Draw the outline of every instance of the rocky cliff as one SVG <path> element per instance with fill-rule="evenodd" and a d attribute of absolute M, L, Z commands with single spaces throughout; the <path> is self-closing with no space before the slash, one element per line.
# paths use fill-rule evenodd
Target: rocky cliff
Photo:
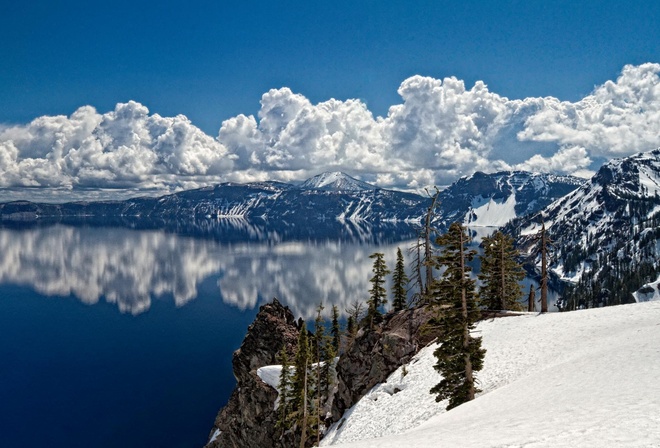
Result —
<path fill-rule="evenodd" d="M 207 448 L 266 448 L 284 446 L 298 446 L 299 440 L 279 441 L 275 428 L 277 417 L 274 408 L 277 392 L 258 377 L 257 368 L 277 363 L 277 354 L 284 345 L 291 359 L 295 355 L 298 334 L 301 324 L 296 322 L 289 309 L 276 301 L 262 306 L 253 324 L 249 327 L 247 335 L 241 346 L 234 354 L 233 367 L 237 385 L 227 405 L 218 413 Z M 401 365 L 409 360 L 434 337 L 423 332 L 423 327 L 432 315 L 427 307 L 385 315 L 383 321 L 373 329 L 359 331 L 354 341 L 349 344 L 337 363 L 337 382 L 334 396 L 328 401 L 332 403 L 331 415 L 326 422 L 326 427 L 342 418 L 344 411 L 352 406 L 374 386 L 386 380 L 389 375 Z"/>
<path fill-rule="evenodd" d="M 276 357 L 284 346 L 291 357 L 295 354 L 298 335 L 300 327 L 290 310 L 282 305 L 275 299 L 270 303 L 262 306 L 254 321 L 250 326 L 242 345 L 233 355 L 233 369 L 237 384 L 226 406 L 221 410 L 216 418 L 207 448 L 265 448 L 274 446 L 276 415 L 274 408 L 277 392 L 258 378 L 257 369 L 262 366 L 277 364 Z"/>
<path fill-rule="evenodd" d="M 390 374 L 403 364 L 408 363 L 416 353 L 433 339 L 432 335 L 424 332 L 423 327 L 432 316 L 432 311 L 427 307 L 423 307 L 386 315 L 382 323 L 372 330 L 360 330 L 356 338 L 348 347 L 346 351 L 340 358 L 336 368 L 338 381 L 336 394 L 334 398 L 332 412 L 332 422 L 339 421 L 346 410 L 352 406 L 374 386 L 385 381 Z"/>

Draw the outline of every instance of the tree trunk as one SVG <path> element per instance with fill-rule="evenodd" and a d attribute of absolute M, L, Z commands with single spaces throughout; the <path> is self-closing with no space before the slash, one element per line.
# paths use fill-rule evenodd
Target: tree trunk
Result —
<path fill-rule="evenodd" d="M 547 262 L 547 238 L 546 231 L 544 223 L 543 223 L 541 231 L 541 255 L 542 259 L 541 278 L 541 313 L 545 313 L 548 312 L 547 294 L 548 283 Z"/>
<path fill-rule="evenodd" d="M 461 276 L 461 291 L 462 305 L 463 327 L 463 347 L 465 351 L 465 373 L 466 381 L 469 385 L 468 400 L 473 400 L 475 397 L 475 392 L 473 374 L 469 348 L 469 328 L 467 302 L 467 293 L 465 285 L 465 262 L 463 233 L 461 230 L 460 241 L 460 254 Z"/>
<path fill-rule="evenodd" d="M 530 289 L 528 299 L 528 312 L 534 312 L 535 310 L 535 290 L 534 285 L 530 285 Z"/>
<path fill-rule="evenodd" d="M 433 282 L 433 266 L 431 262 L 432 257 L 431 240 L 431 221 L 436 203 L 439 195 L 439 191 L 437 191 L 427 212 L 425 226 L 425 252 L 426 278 L 426 282 L 424 292 L 425 301 L 427 301 L 430 293 L 430 289 Z"/>
<path fill-rule="evenodd" d="M 317 335 L 317 389 L 316 393 L 317 397 L 316 411 L 317 421 L 317 439 L 316 446 L 319 446 L 320 442 L 320 415 L 321 393 L 321 362 L 320 341 Z"/>
<path fill-rule="evenodd" d="M 500 277 L 501 282 L 500 287 L 500 310 L 504 311 L 506 306 L 505 303 L 505 279 L 504 256 L 504 246 L 503 241 L 500 241 Z"/>
<path fill-rule="evenodd" d="M 303 412 L 301 434 L 300 448 L 305 448 L 307 436 L 307 420 L 308 422 L 307 408 L 307 361 L 305 364 L 304 386 L 303 395 Z"/>

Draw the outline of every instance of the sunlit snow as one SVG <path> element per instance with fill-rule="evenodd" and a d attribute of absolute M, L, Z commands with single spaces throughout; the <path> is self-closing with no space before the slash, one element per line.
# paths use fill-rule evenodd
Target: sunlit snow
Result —
<path fill-rule="evenodd" d="M 472 201 L 472 212 L 467 214 L 465 220 L 464 225 L 470 227 L 499 227 L 504 225 L 517 216 L 515 211 L 516 201 L 515 194 L 511 194 L 506 201 L 496 200 L 492 198 L 484 198 L 480 195 Z"/>
<path fill-rule="evenodd" d="M 484 368 L 478 375 L 483 392 L 476 399 L 449 412 L 444 411 L 445 403 L 436 403 L 427 390 L 441 378 L 432 369 L 432 347 L 424 348 L 406 368 L 408 372 L 404 377 L 401 368 L 393 373 L 386 384 L 378 386 L 351 410 L 339 431 L 333 430 L 321 444 L 350 448 L 495 447 L 660 447 L 660 302 L 644 303 L 545 315 L 527 314 L 482 322 L 477 327 L 487 351 Z"/>

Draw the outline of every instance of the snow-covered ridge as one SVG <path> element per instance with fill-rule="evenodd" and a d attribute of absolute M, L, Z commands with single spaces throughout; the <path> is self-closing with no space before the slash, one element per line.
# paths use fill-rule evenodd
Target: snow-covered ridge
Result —
<path fill-rule="evenodd" d="M 515 218 L 538 211 L 555 200 L 566 195 L 584 183 L 584 180 L 569 176 L 558 176 L 549 174 L 518 171 L 504 171 L 491 174 L 479 172 L 463 177 L 440 193 L 438 211 L 438 222 L 445 226 L 457 221 L 472 227 L 500 227 Z"/>
<path fill-rule="evenodd" d="M 551 269 L 561 280 L 576 283 L 583 274 L 591 272 L 597 262 L 596 270 L 615 259 L 638 263 L 645 258 L 653 263 L 660 249 L 653 234 L 660 215 L 660 149 L 625 158 L 612 160 L 599 169 L 589 182 L 562 198 L 558 199 L 536 215 L 521 220 L 513 225 L 519 235 L 528 239 L 540 230 L 540 222 L 544 221 L 557 249 L 551 262 Z"/>
<path fill-rule="evenodd" d="M 432 367 L 435 361 L 432 346 L 422 350 L 409 365 L 394 372 L 385 384 L 377 386 L 346 414 L 340 428 L 334 427 L 321 444 L 350 448 L 501 447 L 567 448 L 584 447 L 660 447 L 660 355 L 660 302 L 645 303 L 546 315 L 527 314 L 481 322 L 476 330 L 482 337 L 486 353 L 484 369 L 477 374 L 482 391 L 475 400 L 445 413 L 446 403 L 437 403 L 427 390 L 441 379 Z"/>
<path fill-rule="evenodd" d="M 321 190 L 344 191 L 368 191 L 377 189 L 377 187 L 368 183 L 356 179 L 342 172 L 325 172 L 308 179 L 301 184 L 299 188 L 304 189 Z"/>

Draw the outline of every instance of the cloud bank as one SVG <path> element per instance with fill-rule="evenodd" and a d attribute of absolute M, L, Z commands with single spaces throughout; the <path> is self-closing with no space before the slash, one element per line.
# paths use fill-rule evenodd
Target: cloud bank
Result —
<path fill-rule="evenodd" d="M 216 139 L 204 133 L 182 115 L 171 118 L 150 114 L 146 107 L 133 101 L 117 105 L 114 111 L 102 114 L 86 105 L 69 116 L 43 116 L 25 125 L 0 127 L 0 187 L 7 189 L 26 187 L 58 189 L 67 192 L 93 191 L 100 188 L 121 191 L 170 191 L 201 186 L 223 181 L 300 180 L 327 170 L 341 170 L 384 187 L 415 189 L 434 184 L 445 185 L 476 170 L 525 169 L 587 176 L 602 161 L 660 147 L 660 64 L 649 63 L 637 66 L 626 65 L 617 79 L 596 87 L 591 94 L 576 102 L 561 101 L 553 97 L 512 100 L 490 91 L 481 80 L 468 89 L 463 81 L 450 77 L 441 80 L 417 75 L 405 80 L 398 89 L 403 103 L 391 106 L 386 117 L 375 117 L 361 100 L 330 100 L 316 104 L 287 88 L 273 89 L 263 95 L 257 116 L 239 115 L 223 122 Z"/>

